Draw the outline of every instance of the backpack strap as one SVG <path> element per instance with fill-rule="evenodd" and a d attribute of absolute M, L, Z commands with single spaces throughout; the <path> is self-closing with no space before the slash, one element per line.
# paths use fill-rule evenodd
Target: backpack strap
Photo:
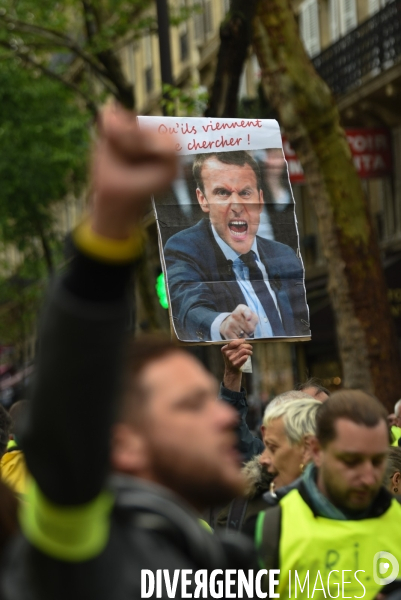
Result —
<path fill-rule="evenodd" d="M 281 524 L 282 510 L 280 504 L 259 513 L 256 523 L 255 536 L 255 540 L 260 567 L 264 569 L 275 569 L 279 568 L 279 552 L 281 528 Z"/>
<path fill-rule="evenodd" d="M 229 529 L 239 531 L 241 530 L 245 515 L 248 504 L 248 499 L 242 497 L 238 497 L 233 500 L 230 505 L 229 511 L 227 517 L 226 528 Z"/>

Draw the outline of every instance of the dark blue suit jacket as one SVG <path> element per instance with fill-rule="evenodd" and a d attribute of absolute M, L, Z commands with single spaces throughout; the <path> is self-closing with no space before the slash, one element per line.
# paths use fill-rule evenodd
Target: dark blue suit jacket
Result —
<path fill-rule="evenodd" d="M 180 340 L 205 341 L 210 340 L 210 328 L 216 317 L 223 312 L 231 312 L 240 304 L 247 304 L 231 266 L 216 242 L 208 219 L 203 219 L 197 224 L 174 235 L 167 242 L 164 249 L 172 313 L 176 331 Z M 258 252 L 268 274 L 270 283 L 276 295 L 285 331 L 288 337 L 310 335 L 309 318 L 304 287 L 304 271 L 300 260 L 289 246 L 257 236 Z"/>

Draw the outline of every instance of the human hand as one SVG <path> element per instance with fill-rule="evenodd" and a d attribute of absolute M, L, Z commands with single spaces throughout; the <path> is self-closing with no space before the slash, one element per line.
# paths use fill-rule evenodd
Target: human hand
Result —
<path fill-rule="evenodd" d="M 249 356 L 252 356 L 252 346 L 241 339 L 237 339 L 232 341 L 221 349 L 223 356 L 225 365 L 225 369 L 223 379 L 223 385 L 230 390 L 240 392 L 241 388 L 242 373 L 240 369 L 245 363 Z"/>
<path fill-rule="evenodd" d="M 92 157 L 91 185 L 93 194 L 91 220 L 91 228 L 97 233 L 106 237 L 117 239 L 128 238 L 140 220 L 152 194 L 160 192 L 167 187 L 176 175 L 177 165 L 177 158 L 174 139 L 169 136 L 160 136 L 156 133 L 139 128 L 134 114 L 116 106 L 107 106 L 100 115 L 98 139 Z"/>
<path fill-rule="evenodd" d="M 252 335 L 254 332 L 259 320 L 256 314 L 252 312 L 248 306 L 240 304 L 235 309 L 220 325 L 220 334 L 225 339 L 233 339 L 246 337 Z"/>
<path fill-rule="evenodd" d="M 241 339 L 236 339 L 238 340 L 233 340 L 226 345 L 221 348 L 225 365 L 225 370 L 238 372 L 245 363 L 249 356 L 252 356 L 253 353 L 251 344 L 248 343 Z"/>

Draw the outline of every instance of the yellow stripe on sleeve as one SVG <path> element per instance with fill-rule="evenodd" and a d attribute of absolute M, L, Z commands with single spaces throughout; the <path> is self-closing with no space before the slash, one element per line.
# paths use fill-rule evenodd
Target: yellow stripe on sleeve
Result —
<path fill-rule="evenodd" d="M 122 263 L 131 262 L 140 256 L 142 252 L 144 244 L 144 234 L 138 227 L 130 237 L 122 240 L 113 239 L 105 237 L 93 231 L 89 220 L 85 220 L 81 224 L 77 226 L 73 233 L 73 238 L 76 245 L 82 252 L 93 258 L 103 262 L 120 264 Z"/>
<path fill-rule="evenodd" d="M 94 500 L 84 505 L 76 506 L 62 506 L 54 504 L 45 497 L 37 485 L 32 479 L 29 484 L 25 503 L 20 506 L 20 521 L 22 530 L 29 542 L 44 553 L 53 558 L 69 562 L 79 562 L 91 559 L 100 554 L 107 544 L 110 526 L 110 515 L 113 503 L 113 495 L 109 492 L 104 491 Z"/>

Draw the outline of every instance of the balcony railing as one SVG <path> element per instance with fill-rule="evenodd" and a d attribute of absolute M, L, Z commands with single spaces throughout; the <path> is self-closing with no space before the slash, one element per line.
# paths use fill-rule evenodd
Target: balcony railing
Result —
<path fill-rule="evenodd" d="M 339 40 L 312 60 L 318 72 L 327 83 L 336 96 L 342 95 L 356 88 L 369 79 L 388 69 L 401 59 L 401 0 L 393 0 L 371 17 Z"/>

